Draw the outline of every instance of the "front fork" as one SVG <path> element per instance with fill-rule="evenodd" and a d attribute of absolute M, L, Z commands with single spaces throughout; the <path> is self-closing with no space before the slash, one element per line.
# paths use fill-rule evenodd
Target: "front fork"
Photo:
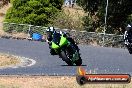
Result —
<path fill-rule="evenodd" d="M 72 63 L 73 63 L 79 59 L 79 53 L 76 49 L 75 46 L 73 46 L 69 41 L 68 45 L 69 49 L 70 47 L 72 51 L 72 58 L 71 59 Z"/>

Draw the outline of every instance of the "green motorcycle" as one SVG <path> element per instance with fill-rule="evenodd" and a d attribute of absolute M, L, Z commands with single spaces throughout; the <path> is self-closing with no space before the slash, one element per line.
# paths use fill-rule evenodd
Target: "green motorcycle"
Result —
<path fill-rule="evenodd" d="M 76 65 L 79 66 L 82 64 L 82 60 L 79 53 L 79 49 L 76 48 L 75 45 L 74 45 L 69 41 L 68 40 L 67 36 L 66 38 L 65 35 L 61 34 L 63 35 L 59 34 L 53 34 L 52 45 L 51 43 L 51 48 L 55 50 L 55 52 L 59 55 L 60 59 L 61 57 L 63 61 L 64 61 L 70 66 Z"/>

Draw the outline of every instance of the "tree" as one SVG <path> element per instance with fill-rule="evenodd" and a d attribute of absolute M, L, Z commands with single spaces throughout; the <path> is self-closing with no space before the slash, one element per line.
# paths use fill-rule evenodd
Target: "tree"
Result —
<path fill-rule="evenodd" d="M 130 0 L 109 0 L 108 12 L 107 21 L 107 28 L 106 32 L 109 33 L 119 33 L 119 34 L 123 33 L 124 29 L 125 25 L 126 27 L 127 22 L 131 21 L 130 20 L 131 15 L 130 17 L 131 13 L 132 15 L 132 10 L 131 5 L 132 7 L 132 1 Z M 83 8 L 87 13 L 88 11 L 88 16 L 84 18 L 85 23 L 84 25 L 86 26 L 91 25 L 91 26 L 88 31 L 92 30 L 95 31 L 97 31 L 95 30 L 104 26 L 104 20 L 105 10 L 106 4 L 106 0 L 78 0 L 78 4 L 83 7 Z"/>
<path fill-rule="evenodd" d="M 22 23 L 36 25 L 41 26 L 45 26 L 49 24 L 49 23 L 53 21 L 49 18 L 53 18 L 54 14 L 56 14 L 60 9 L 61 11 L 62 3 L 63 5 L 63 0 L 13 0 L 11 1 L 13 5 L 8 11 L 6 15 L 6 17 L 5 21 L 7 22 Z"/>

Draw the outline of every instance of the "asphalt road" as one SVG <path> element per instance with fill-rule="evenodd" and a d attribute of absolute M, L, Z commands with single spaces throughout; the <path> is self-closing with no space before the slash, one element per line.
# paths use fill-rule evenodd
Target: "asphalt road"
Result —
<path fill-rule="evenodd" d="M 25 40 L 15 40 L 1 39 L 0 37 L 0 52 L 7 53 L 20 56 L 27 57 L 32 59 L 36 61 L 36 62 L 37 63 L 32 66 L 25 67 L 11 68 L 0 69 L 0 74 L 9 75 L 75 75 L 77 67 L 75 66 L 67 66 L 65 62 L 64 62 L 57 56 L 51 56 L 49 52 L 48 44 L 44 42 L 31 41 Z M 101 73 L 125 73 L 132 74 L 132 55 L 130 55 L 126 49 L 111 48 L 101 47 L 96 47 L 83 45 L 79 45 L 81 56 L 83 61 L 83 65 L 82 66 L 86 69 L 88 73 L 92 72 Z"/>

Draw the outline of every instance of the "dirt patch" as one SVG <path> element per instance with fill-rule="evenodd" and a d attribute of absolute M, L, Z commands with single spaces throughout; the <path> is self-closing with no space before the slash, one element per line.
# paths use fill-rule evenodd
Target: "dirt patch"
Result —
<path fill-rule="evenodd" d="M 5 17 L 5 15 L 7 11 L 12 5 L 9 3 L 8 5 L 4 5 L 0 10 L 0 35 L 5 35 L 6 34 L 3 29 L 3 23 L 2 22 L 4 21 Z"/>
<path fill-rule="evenodd" d="M 36 62 L 36 61 L 32 59 L 24 57 L 12 55 L 4 54 L 0 53 L 0 69 L 13 68 L 27 67 L 31 66 L 37 63 Z"/>
<path fill-rule="evenodd" d="M 28 34 L 22 33 L 12 33 L 11 36 L 18 38 L 22 38 L 20 39 L 24 38 L 25 39 L 29 37 Z"/>
<path fill-rule="evenodd" d="M 0 22 L 4 22 L 3 21 L 5 17 L 5 15 L 7 11 L 12 5 L 9 3 L 8 5 L 4 5 L 0 10 Z"/>
<path fill-rule="evenodd" d="M 4 87 L 0 87 L 1 88 L 132 88 L 132 83 L 128 84 L 87 84 L 82 86 L 78 85 L 76 81 L 76 77 L 72 76 L 11 76 L 13 77 L 9 76 L 11 77 L 0 77 L 0 85 Z"/>
<path fill-rule="evenodd" d="M 20 63 L 20 59 L 19 59 L 16 57 L 11 55 L 3 54 L 0 53 L 0 67 L 4 67 L 12 65 L 15 65 Z"/>

